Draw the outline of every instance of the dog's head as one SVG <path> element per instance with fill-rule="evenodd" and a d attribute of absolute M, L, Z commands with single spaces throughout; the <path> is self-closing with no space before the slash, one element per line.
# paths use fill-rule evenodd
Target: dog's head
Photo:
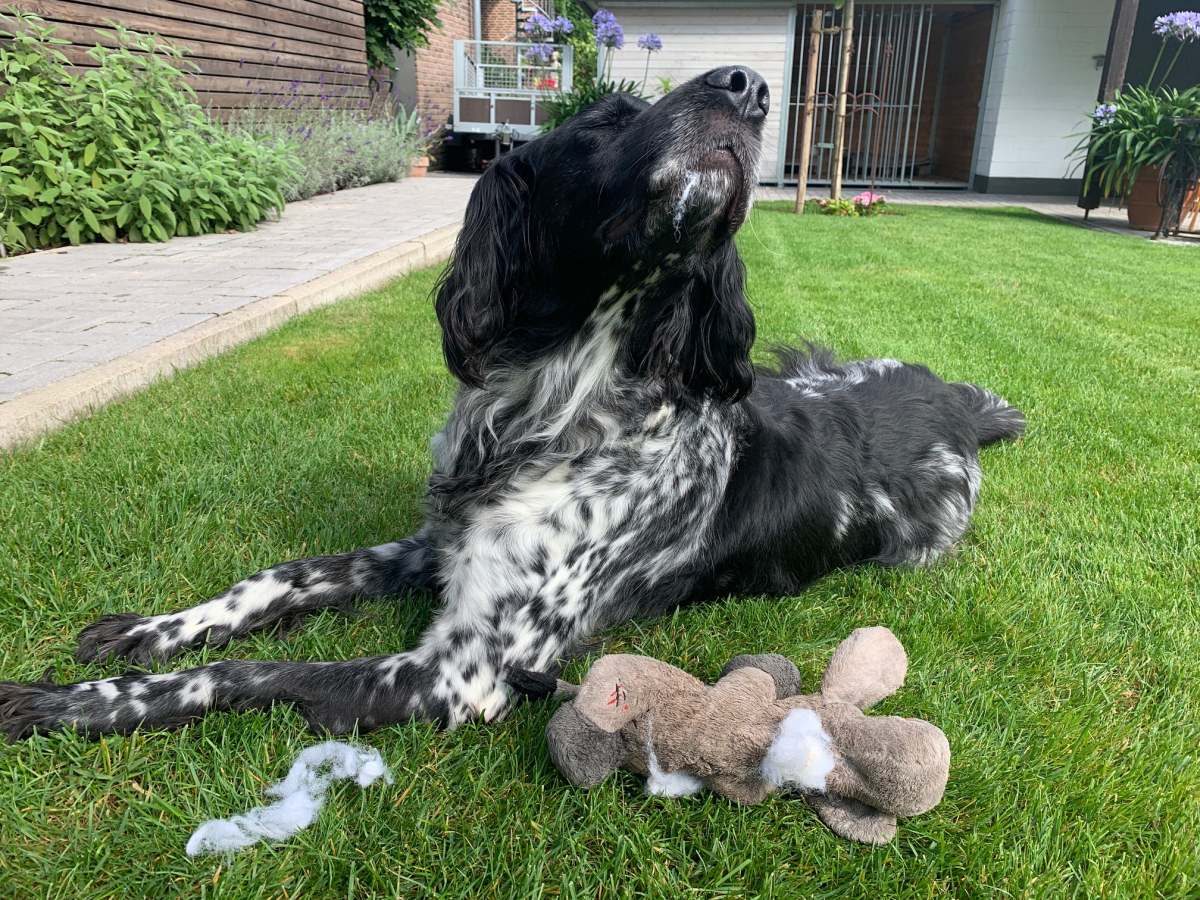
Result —
<path fill-rule="evenodd" d="M 526 365 L 556 349 L 580 331 L 602 294 L 614 288 L 639 295 L 620 363 L 639 375 L 658 377 L 683 393 L 727 399 L 744 395 L 753 380 L 748 356 L 755 325 L 743 293 L 744 271 L 732 239 L 747 215 L 755 180 L 761 134 L 770 103 L 763 79 L 746 67 L 724 67 L 699 76 L 652 105 L 627 95 L 609 95 L 549 134 L 497 159 L 474 188 L 452 263 L 438 289 L 437 307 L 448 365 L 463 382 L 479 385 L 492 372 Z"/>

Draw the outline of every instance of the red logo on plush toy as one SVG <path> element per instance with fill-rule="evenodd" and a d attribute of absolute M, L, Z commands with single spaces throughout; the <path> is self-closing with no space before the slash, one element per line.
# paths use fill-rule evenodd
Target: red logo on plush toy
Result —
<path fill-rule="evenodd" d="M 626 691 L 623 685 L 618 681 L 610 694 L 606 705 L 613 706 L 618 705 L 622 706 L 623 711 L 628 711 L 629 707 L 626 701 L 627 700 Z"/>

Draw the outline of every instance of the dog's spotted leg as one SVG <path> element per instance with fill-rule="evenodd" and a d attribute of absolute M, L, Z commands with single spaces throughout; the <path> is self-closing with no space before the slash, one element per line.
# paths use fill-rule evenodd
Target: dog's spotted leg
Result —
<path fill-rule="evenodd" d="M 111 657 L 124 657 L 141 664 L 171 658 L 185 649 L 207 643 L 220 646 L 235 636 L 322 608 L 346 604 L 356 599 L 397 593 L 407 588 L 433 590 L 435 585 L 433 554 L 424 535 L 419 534 L 403 540 L 343 554 L 282 563 L 243 580 L 215 598 L 194 607 L 167 614 L 148 616 L 127 613 L 105 616 L 85 629 L 79 636 L 76 657 L 81 661 L 102 660 Z"/>
<path fill-rule="evenodd" d="M 273 662 L 230 660 L 173 673 L 129 675 L 74 684 L 0 682 L 0 732 L 11 741 L 54 730 L 75 728 L 90 736 L 128 732 L 139 727 L 169 727 L 191 721 L 211 711 L 262 708 L 280 702 L 295 704 L 313 730 L 341 733 L 415 720 L 430 721 L 449 728 L 473 719 L 496 720 L 509 711 L 510 695 L 502 680 L 506 665 L 516 663 L 541 670 L 551 665 L 561 645 L 554 633 L 529 631 L 520 638 L 511 628 L 493 629 L 477 621 L 474 628 L 464 628 L 461 618 L 451 615 L 432 626 L 419 647 L 405 653 L 337 662 Z"/>
<path fill-rule="evenodd" d="M 212 711 L 263 708 L 282 701 L 296 706 L 314 730 L 344 733 L 357 726 L 363 730 L 414 719 L 446 722 L 447 708 L 432 691 L 438 672 L 411 653 L 338 662 L 270 662 L 230 660 L 173 673 L 135 674 L 77 684 L 29 683 L 0 683 L 0 732 L 13 741 L 38 733 L 74 727 L 92 738 L 109 733 L 126 733 L 140 726 L 167 727 L 182 724 Z"/>

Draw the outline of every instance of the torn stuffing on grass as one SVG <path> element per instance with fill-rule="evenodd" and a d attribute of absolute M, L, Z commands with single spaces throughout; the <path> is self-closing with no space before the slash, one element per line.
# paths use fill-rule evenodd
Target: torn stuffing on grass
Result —
<path fill-rule="evenodd" d="M 265 789 L 268 795 L 279 798 L 276 802 L 227 819 L 216 819 L 205 822 L 196 829 L 185 847 L 188 856 L 235 851 L 264 840 L 280 841 L 311 825 L 321 810 L 332 781 L 354 778 L 360 787 L 367 787 L 381 778 L 390 785 L 394 779 L 377 749 L 361 748 L 341 742 L 329 741 L 307 748 L 297 757 L 285 779 Z"/>

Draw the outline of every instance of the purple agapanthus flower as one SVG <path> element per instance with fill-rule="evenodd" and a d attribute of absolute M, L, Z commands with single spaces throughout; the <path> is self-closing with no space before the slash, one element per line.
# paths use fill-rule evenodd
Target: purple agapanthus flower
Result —
<path fill-rule="evenodd" d="M 649 52 L 656 52 L 661 50 L 663 46 L 662 38 L 654 33 L 648 33 L 639 36 L 637 43 L 638 47 Z"/>
<path fill-rule="evenodd" d="M 526 49 L 525 54 L 526 59 L 530 62 L 544 65 L 548 63 L 552 57 L 553 49 L 549 44 L 543 43 L 535 43 Z"/>
<path fill-rule="evenodd" d="M 1118 108 L 1115 104 L 1107 103 L 1102 103 L 1096 107 L 1092 115 L 1095 122 L 1101 125 L 1107 124 L 1112 121 L 1117 112 Z"/>
<path fill-rule="evenodd" d="M 1163 37 L 1173 37 L 1185 43 L 1200 41 L 1200 11 L 1179 11 L 1161 16 L 1155 19 L 1154 26 L 1155 33 Z"/>
<path fill-rule="evenodd" d="M 555 32 L 566 35 L 572 33 L 574 29 L 573 23 L 567 18 L 563 16 L 557 16 L 551 23 Z"/>
<path fill-rule="evenodd" d="M 612 12 L 602 8 L 593 15 L 593 23 L 596 43 L 598 47 L 605 47 L 611 49 L 621 49 L 624 44 L 624 34 L 623 29 Z"/>
<path fill-rule="evenodd" d="M 554 33 L 554 22 L 542 13 L 538 12 L 531 15 L 524 23 L 523 28 L 526 34 L 532 37 L 543 38 L 548 38 Z"/>

